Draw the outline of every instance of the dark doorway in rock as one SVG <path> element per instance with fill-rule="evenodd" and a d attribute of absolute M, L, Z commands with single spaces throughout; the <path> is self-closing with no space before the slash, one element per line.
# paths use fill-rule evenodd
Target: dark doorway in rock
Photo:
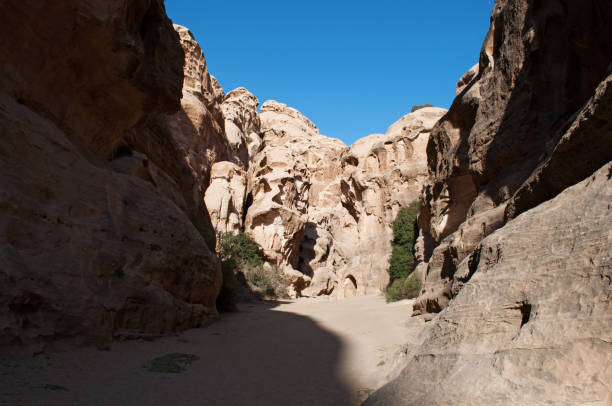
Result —
<path fill-rule="evenodd" d="M 347 275 L 343 283 L 344 289 L 344 296 L 347 297 L 351 297 L 356 296 L 357 292 L 357 282 L 354 276 L 349 274 L 350 275 Z"/>

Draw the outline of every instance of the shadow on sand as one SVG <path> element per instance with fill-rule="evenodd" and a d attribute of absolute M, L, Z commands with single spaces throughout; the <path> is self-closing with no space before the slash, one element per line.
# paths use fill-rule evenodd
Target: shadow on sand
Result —
<path fill-rule="evenodd" d="M 114 343 L 109 352 L 87 348 L 0 363 L 0 373 L 4 374 L 0 390 L 0 404 L 47 405 L 333 405 L 341 406 L 359 403 L 357 393 L 353 393 L 338 375 L 338 367 L 343 348 L 339 338 L 322 328 L 314 321 L 306 317 L 273 309 L 278 303 L 254 302 L 240 304 L 241 312 L 223 314 L 220 321 L 206 328 L 190 330 L 178 336 L 161 338 L 151 342 L 140 340 Z M 192 354 L 200 358 L 180 373 L 153 373 L 142 367 L 153 358 L 172 353 Z M 52 387 L 61 387 L 67 390 L 48 390 Z"/>

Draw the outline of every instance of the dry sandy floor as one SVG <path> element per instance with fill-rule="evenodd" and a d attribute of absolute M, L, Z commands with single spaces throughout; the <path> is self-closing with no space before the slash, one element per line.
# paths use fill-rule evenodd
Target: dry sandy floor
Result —
<path fill-rule="evenodd" d="M 354 405 L 365 399 L 367 391 L 375 389 L 383 383 L 385 367 L 390 355 L 414 332 L 406 326 L 412 307 L 412 300 L 386 305 L 384 298 L 369 296 L 341 300 L 319 299 L 302 299 L 281 304 L 263 303 L 242 303 L 240 312 L 222 315 L 221 320 L 206 328 L 187 331 L 178 336 L 159 338 L 153 341 L 137 340 L 113 343 L 109 351 L 86 348 L 23 358 L 0 349 L 0 405 L 201 405 Z M 174 353 L 192 354 L 199 357 L 179 373 L 152 372 L 146 367 L 154 358 Z"/>

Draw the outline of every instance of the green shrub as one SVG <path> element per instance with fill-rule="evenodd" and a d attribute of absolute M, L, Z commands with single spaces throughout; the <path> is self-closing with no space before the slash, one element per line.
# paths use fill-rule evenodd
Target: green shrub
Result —
<path fill-rule="evenodd" d="M 392 253 L 388 271 L 392 281 L 396 279 L 404 278 L 410 274 L 413 270 L 415 265 L 414 254 L 414 245 L 418 228 L 416 222 L 420 205 L 419 201 L 414 201 L 407 207 L 401 209 L 396 218 L 393 224 L 394 238 L 392 242 Z"/>
<path fill-rule="evenodd" d="M 387 302 L 400 301 L 398 300 L 409 299 L 417 297 L 421 288 L 421 284 L 420 280 L 415 278 L 405 277 L 406 278 L 395 279 L 388 287 L 386 293 L 386 298 Z"/>
<path fill-rule="evenodd" d="M 179 373 L 185 370 L 190 364 L 199 359 L 196 355 L 180 353 L 173 353 L 155 358 L 143 366 L 146 369 L 151 372 L 164 373 Z"/>
<path fill-rule="evenodd" d="M 283 286 L 285 279 L 283 272 L 277 265 L 273 264 L 274 265 L 252 267 L 243 270 L 244 275 L 247 282 L 251 288 L 255 288 L 261 290 L 266 295 L 271 296 L 275 296 L 280 292 L 277 292 L 279 288 Z"/>
<path fill-rule="evenodd" d="M 412 107 L 411 112 L 412 113 L 413 113 L 418 110 L 424 108 L 429 107 L 433 107 L 433 105 L 429 104 L 426 104 L 422 105 L 416 105 Z"/>
<path fill-rule="evenodd" d="M 216 302 L 218 311 L 234 311 L 242 293 L 249 290 L 257 296 L 277 296 L 281 295 L 286 282 L 283 272 L 277 265 L 265 264 L 260 254 L 261 249 L 257 243 L 252 240 L 248 234 L 241 232 L 234 234 L 230 232 L 218 236 L 218 255 L 221 261 L 223 280 L 222 288 Z"/>
<path fill-rule="evenodd" d="M 234 268 L 244 265 L 255 266 L 263 265 L 263 261 L 260 255 L 260 248 L 258 244 L 250 238 L 248 234 L 241 232 L 234 234 L 230 232 L 227 232 L 220 235 L 218 239 L 218 247 L 219 245 L 218 255 L 222 262 L 226 262 Z"/>

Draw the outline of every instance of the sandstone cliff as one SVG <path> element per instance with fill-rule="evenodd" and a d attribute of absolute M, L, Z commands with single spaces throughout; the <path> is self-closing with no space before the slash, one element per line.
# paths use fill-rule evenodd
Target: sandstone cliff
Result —
<path fill-rule="evenodd" d="M 586 180 L 560 193 L 557 197 L 522 214 L 480 242 L 475 256 L 461 263 L 457 273 L 470 280 L 444 310 L 420 332 L 420 344 L 405 347 L 397 363 L 397 377 L 372 396 L 366 404 L 402 405 L 429 405 L 452 404 L 479 405 L 583 405 L 600 404 L 612 390 L 611 343 L 612 307 L 610 281 L 612 277 L 612 211 L 609 203 L 612 199 L 612 163 L 608 163 Z"/>
<path fill-rule="evenodd" d="M 248 193 L 252 202 L 247 209 L 244 228 L 263 248 L 268 260 L 289 268 L 291 276 L 300 282 L 295 294 L 309 296 L 334 294 L 339 297 L 378 293 L 388 285 L 388 260 L 391 249 L 392 230 L 391 225 L 400 208 L 417 199 L 426 176 L 426 161 L 425 150 L 429 134 L 436 121 L 444 114 L 445 110 L 436 108 L 425 108 L 404 117 L 390 127 L 386 134 L 373 135 L 360 140 L 350 147 L 338 140 L 321 135 L 315 125 L 298 111 L 281 103 L 270 101 L 262 105 L 260 117 L 263 142 L 261 151 L 251 158 Z"/>
<path fill-rule="evenodd" d="M 447 114 L 434 129 L 427 149 L 430 180 L 424 191 L 424 203 L 421 215 L 422 247 L 427 274 L 424 292 L 414 308 L 419 312 L 436 312 L 441 310 L 456 293 L 464 281 L 454 277 L 458 265 L 475 250 L 482 239 L 519 214 L 553 197 L 567 187 L 583 179 L 610 160 L 612 147 L 610 132 L 609 78 L 612 43 L 604 22 L 611 11 L 610 7 L 583 6 L 581 2 L 569 2 L 567 6 L 541 5 L 530 2 L 500 1 L 495 6 L 490 29 L 483 46 L 477 73 L 472 69 L 458 84 L 463 89 Z M 586 52 L 587 47 L 599 52 Z"/>
<path fill-rule="evenodd" d="M 489 28 L 478 64 L 458 82 L 458 95 L 448 113 L 434 127 L 427 148 L 429 179 L 424 189 L 420 226 L 418 271 L 426 281 L 414 306 L 415 314 L 427 314 L 428 323 L 417 341 L 400 352 L 391 381 L 368 400 L 367 404 L 408 405 L 468 404 L 473 405 L 582 405 L 602 403 L 612 390 L 611 343 L 612 242 L 611 227 L 612 113 L 611 84 L 612 32 L 607 22 L 612 15 L 612 5 L 600 2 L 549 2 L 497 0 Z"/>
<path fill-rule="evenodd" d="M 151 139 L 139 136 L 139 132 L 167 124 L 159 117 L 174 116 L 174 134 L 180 134 L 184 127 L 199 126 L 199 136 L 217 132 L 221 115 L 194 120 L 201 110 L 187 121 L 185 107 L 180 108 L 184 53 L 161 0 L 129 2 L 125 0 L 79 2 L 4 1 L 0 6 L 0 120 L 3 133 L 0 143 L 0 172 L 2 219 L 0 223 L 0 308 L 0 344 L 24 344 L 74 338 L 82 342 L 107 343 L 112 337 L 167 333 L 204 324 L 216 316 L 215 301 L 221 282 L 219 263 L 209 246 L 214 246 L 214 236 L 206 210 L 198 210 L 197 199 L 188 193 L 205 187 L 205 160 L 188 148 L 201 141 L 188 137 L 167 139 L 150 130 Z M 220 102 L 201 66 L 184 66 L 195 79 L 186 81 L 183 95 L 190 92 L 207 106 Z M 185 33 L 179 30 L 186 53 L 190 52 Z M 168 143 L 169 148 L 158 149 L 156 143 Z"/>

